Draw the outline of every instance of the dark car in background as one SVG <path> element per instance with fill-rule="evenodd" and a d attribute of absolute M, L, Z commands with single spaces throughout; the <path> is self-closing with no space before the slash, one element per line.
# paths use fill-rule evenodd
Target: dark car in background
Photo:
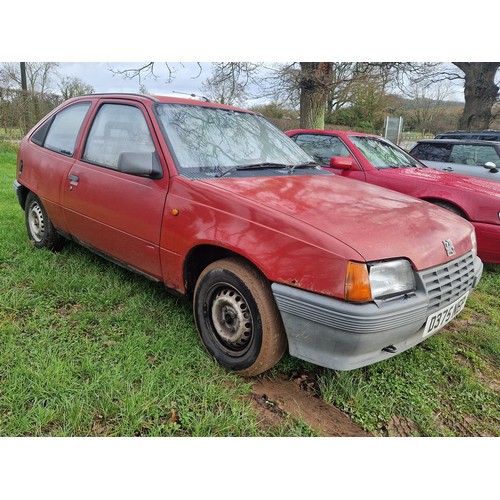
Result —
<path fill-rule="evenodd" d="M 500 130 L 491 130 L 481 130 L 471 131 L 459 130 L 440 133 L 435 136 L 435 139 L 472 139 L 494 141 L 500 141 Z"/>
<path fill-rule="evenodd" d="M 426 166 L 438 169 L 464 175 L 479 177 L 490 180 L 500 181 L 500 142 L 482 140 L 460 139 L 431 139 L 418 141 L 416 145 L 409 151 L 411 155 L 423 162 Z"/>

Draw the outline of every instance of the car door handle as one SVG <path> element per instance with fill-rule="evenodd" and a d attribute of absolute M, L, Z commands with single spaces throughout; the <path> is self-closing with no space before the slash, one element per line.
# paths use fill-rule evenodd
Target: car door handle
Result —
<path fill-rule="evenodd" d="M 71 182 L 78 183 L 79 179 L 79 177 L 75 175 L 69 175 L 69 179 Z"/>
<path fill-rule="evenodd" d="M 454 169 L 450 167 L 446 167 L 442 169 L 445 171 L 454 171 Z"/>

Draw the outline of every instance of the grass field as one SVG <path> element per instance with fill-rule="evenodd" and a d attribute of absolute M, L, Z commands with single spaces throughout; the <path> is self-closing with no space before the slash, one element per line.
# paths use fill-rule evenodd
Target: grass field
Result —
<path fill-rule="evenodd" d="M 227 372 L 214 363 L 204 351 L 197 337 L 188 302 L 167 294 L 163 288 L 107 262 L 75 244 L 69 244 L 59 253 L 33 249 L 28 243 L 23 213 L 16 200 L 12 186 L 15 176 L 16 146 L 0 143 L 0 436 L 315 436 L 314 432 L 303 422 L 289 417 L 277 426 L 263 426 L 247 395 L 251 392 L 251 382 Z M 472 295 L 464 312 L 442 332 L 415 348 L 386 362 L 350 372 L 325 370 L 285 356 L 270 375 L 308 369 L 314 378 L 318 395 L 346 412 L 359 424 L 376 435 L 391 435 L 399 426 L 407 429 L 406 435 L 429 436 L 499 436 L 500 266 L 487 266 L 482 282 Z"/>

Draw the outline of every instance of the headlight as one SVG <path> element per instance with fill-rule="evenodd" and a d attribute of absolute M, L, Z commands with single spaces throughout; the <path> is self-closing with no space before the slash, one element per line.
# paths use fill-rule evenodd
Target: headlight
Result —
<path fill-rule="evenodd" d="M 409 261 L 405 260 L 397 260 L 387 262 L 369 265 L 369 276 L 373 299 L 379 299 L 401 294 L 415 290 L 415 277 Z"/>
<path fill-rule="evenodd" d="M 345 299 L 354 302 L 365 302 L 378 299 L 383 299 L 413 291 L 416 287 L 414 274 L 411 265 L 407 260 L 400 259 L 391 261 L 369 264 L 350 262 L 348 264 L 346 278 Z"/>
<path fill-rule="evenodd" d="M 472 251 L 473 257 L 476 257 L 477 255 L 477 239 L 476 234 L 474 228 L 471 233 Z"/>

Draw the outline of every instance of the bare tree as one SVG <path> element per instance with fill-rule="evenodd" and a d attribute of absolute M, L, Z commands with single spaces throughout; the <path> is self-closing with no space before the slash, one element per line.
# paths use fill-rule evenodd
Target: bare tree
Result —
<path fill-rule="evenodd" d="M 300 106 L 301 127 L 324 128 L 325 109 L 332 111 L 350 102 L 350 91 L 360 82 L 366 87 L 368 78 L 372 80 L 368 87 L 374 88 L 373 79 L 378 79 L 376 83 L 384 92 L 391 85 L 407 95 L 414 94 L 416 86 L 426 88 L 429 84 L 447 80 L 463 79 L 465 103 L 464 112 L 460 122 L 460 128 L 488 128 L 494 117 L 492 111 L 494 104 L 498 101 L 499 87 L 495 79 L 500 67 L 500 63 L 452 63 L 460 72 L 446 68 L 443 63 L 388 62 L 346 63 L 320 62 L 308 62 L 274 65 L 265 77 L 261 78 L 261 72 L 265 65 L 258 63 L 232 62 L 234 63 L 215 63 L 212 75 L 205 84 L 209 92 L 219 100 L 230 102 L 240 102 L 244 98 L 249 96 L 248 89 L 252 86 L 259 87 L 260 97 L 273 96 L 276 102 L 286 101 Z M 118 72 L 127 77 L 141 77 L 141 73 L 154 75 L 154 63 L 147 63 L 139 68 L 133 68 Z M 170 79 L 175 71 L 167 65 Z"/>
<path fill-rule="evenodd" d="M 448 79 L 438 82 L 431 82 L 425 85 L 421 84 L 413 83 L 412 89 L 409 91 L 408 96 L 411 100 L 411 104 L 407 111 L 408 114 L 414 122 L 416 126 L 423 135 L 432 129 L 433 124 L 445 114 L 447 110 L 445 103 L 452 93 L 451 83 Z"/>
<path fill-rule="evenodd" d="M 119 69 L 112 67 L 109 68 L 112 73 L 116 75 L 120 75 L 127 79 L 132 79 L 137 78 L 141 87 L 143 84 L 143 78 L 151 77 L 158 80 L 159 76 L 155 69 L 159 63 L 153 62 L 147 62 L 140 66 L 123 69 Z M 171 83 L 175 77 L 177 69 L 173 63 L 164 62 L 163 64 L 167 72 L 167 79 L 165 83 Z M 197 63 L 199 73 L 193 78 L 198 78 L 202 72 L 202 67 L 200 63 Z M 183 67 L 184 63 L 178 63 Z"/>
<path fill-rule="evenodd" d="M 217 62 L 212 64 L 212 74 L 202 83 L 202 90 L 207 93 L 207 97 L 211 99 L 222 103 L 244 105 L 245 101 L 251 96 L 251 88 L 259 87 L 260 83 L 260 72 L 262 68 L 262 64 L 258 63 L 242 62 Z"/>
<path fill-rule="evenodd" d="M 500 62 L 454 62 L 453 64 L 463 72 L 465 104 L 463 114 L 459 122 L 459 128 L 467 130 L 480 129 L 485 129 L 489 128 L 494 118 L 492 111 L 493 107 L 499 98 L 499 86 L 496 80 L 500 66 Z"/>
<path fill-rule="evenodd" d="M 43 94 L 51 91 L 52 82 L 59 64 L 54 62 L 25 62 L 26 89 L 32 97 L 38 93 Z M 8 62 L 2 65 L 0 72 L 3 81 L 8 81 L 11 85 L 16 83 L 19 88 L 23 88 L 23 75 L 21 71 L 21 67 L 20 63 Z"/>
<path fill-rule="evenodd" d="M 19 63 L 10 62 L 1 64 L 0 71 L 0 80 L 10 94 L 9 102 L 4 101 L 1 105 L 9 108 L 9 122 L 21 129 L 24 133 L 44 115 L 57 104 L 57 96 L 51 95 L 52 84 L 58 64 L 50 62 L 33 62 Z"/>
<path fill-rule="evenodd" d="M 80 79 L 76 77 L 63 77 L 59 83 L 58 87 L 63 99 L 65 100 L 82 95 L 89 94 L 94 92 L 94 88 L 86 83 Z"/>
<path fill-rule="evenodd" d="M 300 107 L 301 127 L 308 128 L 324 128 L 325 120 L 325 107 L 328 114 L 334 113 L 347 105 L 359 104 L 364 100 L 370 107 L 366 114 L 373 116 L 377 113 L 376 106 L 382 106 L 384 93 L 390 86 L 397 87 L 411 75 L 416 80 L 421 79 L 424 70 L 435 63 L 417 63 L 359 62 L 309 62 L 305 63 L 292 63 L 279 66 L 273 77 L 268 79 L 268 88 L 277 101 L 284 99 L 291 103 Z M 379 92 L 379 97 L 375 99 L 375 92 Z"/>
<path fill-rule="evenodd" d="M 222 103 L 243 105 L 248 95 L 248 87 L 253 78 L 252 74 L 256 65 L 249 63 L 230 63 L 220 62 L 218 63 L 213 63 L 211 76 L 206 79 L 202 84 L 201 88 L 205 95 L 211 100 Z"/>
<path fill-rule="evenodd" d="M 414 71 L 409 75 L 409 81 L 426 84 L 446 81 L 463 81 L 465 103 L 462 116 L 459 121 L 459 128 L 467 130 L 489 128 L 494 118 L 493 109 L 499 98 L 499 86 L 498 81 L 500 62 L 454 62 L 447 65 L 443 63 L 434 63 L 433 67 L 430 63 L 418 65 L 412 64 L 412 71 L 419 67 L 425 69 L 418 78 Z"/>

